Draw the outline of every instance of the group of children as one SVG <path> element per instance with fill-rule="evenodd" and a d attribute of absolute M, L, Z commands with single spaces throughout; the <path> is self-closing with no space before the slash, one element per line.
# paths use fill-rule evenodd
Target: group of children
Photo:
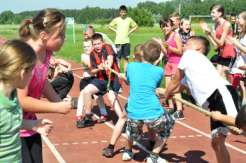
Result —
<path fill-rule="evenodd" d="M 118 117 L 109 145 L 101 153 L 106 157 L 113 157 L 115 145 L 122 132 L 125 122 L 128 139 L 122 158 L 125 162 L 133 158 L 132 146 L 134 141 L 139 141 L 143 131 L 143 126 L 146 126 L 151 136 L 149 141 L 153 142 L 153 146 L 147 158 L 147 163 L 162 162 L 168 162 L 163 158 L 158 156 L 170 135 L 176 119 L 183 118 L 181 103 L 176 102 L 177 110 L 172 116 L 160 103 L 156 89 L 161 86 L 161 81 L 165 75 L 166 81 L 166 89 L 164 96 L 167 100 L 187 87 L 198 105 L 208 108 L 212 111 L 211 123 L 212 139 L 212 145 L 219 163 L 225 163 L 230 162 L 230 157 L 225 145 L 225 141 L 228 131 L 224 124 L 234 125 L 246 131 L 246 109 L 238 104 L 238 97 L 234 87 L 220 75 L 206 56 L 209 51 L 209 42 L 205 37 L 193 35 L 190 29 L 190 23 L 186 20 L 182 20 L 179 29 L 179 18 L 174 14 L 168 19 L 161 21 L 160 26 L 165 36 L 165 40 L 154 39 L 137 46 L 135 52 L 135 61 L 126 65 L 124 75 L 120 74 L 117 55 L 112 46 L 104 42 L 102 34 L 94 32 L 91 36 L 84 40 L 85 53 L 81 57 L 84 67 L 83 77 L 80 83 L 80 92 L 78 100 L 78 107 L 76 113 L 77 119 L 76 124 L 79 129 L 95 124 L 92 118 L 92 105 L 93 99 L 97 100 L 101 115 L 101 120 L 104 121 L 107 114 L 103 98 L 106 93 Z M 67 68 L 56 74 L 67 74 L 65 78 L 70 88 L 66 88 L 60 95 L 48 79 L 49 66 L 52 61 L 52 52 L 60 49 L 64 43 L 65 33 L 65 16 L 56 9 L 46 9 L 40 11 L 33 19 L 24 21 L 19 29 L 20 40 L 6 41 L 0 48 L 0 118 L 0 162 L 42 162 L 42 146 L 40 134 L 47 135 L 52 128 L 52 122 L 46 119 L 38 120 L 35 113 L 56 113 L 67 114 L 75 105 L 72 99 L 63 100 L 74 82 L 69 71 L 69 64 L 61 60 L 53 61 L 54 65 L 61 64 Z M 246 52 L 245 46 L 246 18 L 245 12 L 239 14 L 238 26 L 239 30 L 239 41 L 230 35 L 230 25 L 223 18 L 224 7 L 216 5 L 211 8 L 211 15 L 217 23 L 217 29 L 215 33 L 209 29 L 205 22 L 201 26 L 211 42 L 219 48 L 220 60 L 217 64 L 230 60 L 235 54 L 230 49 L 232 45 L 237 47 L 237 57 L 233 67 L 244 70 L 242 58 Z M 126 60 L 129 53 L 129 34 L 136 30 L 137 26 L 135 22 L 126 16 L 127 10 L 125 6 L 120 6 L 120 17 L 110 23 L 110 28 L 118 34 L 126 34 L 123 38 L 118 37 L 117 45 L 123 56 Z M 117 97 L 122 81 L 129 85 L 130 92 L 125 110 L 120 104 Z M 164 69 L 157 66 L 162 60 L 165 55 L 167 62 Z M 128 25 L 127 31 L 120 26 L 122 22 Z M 173 105 L 171 100 L 168 105 Z M 225 70 L 223 66 L 219 70 Z M 43 100 L 43 96 L 48 100 Z"/>

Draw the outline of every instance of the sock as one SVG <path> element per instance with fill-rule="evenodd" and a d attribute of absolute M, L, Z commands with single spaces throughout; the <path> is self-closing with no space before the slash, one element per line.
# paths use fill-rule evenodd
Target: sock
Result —
<path fill-rule="evenodd" d="M 114 149 L 114 145 L 110 144 L 108 146 L 109 149 Z"/>

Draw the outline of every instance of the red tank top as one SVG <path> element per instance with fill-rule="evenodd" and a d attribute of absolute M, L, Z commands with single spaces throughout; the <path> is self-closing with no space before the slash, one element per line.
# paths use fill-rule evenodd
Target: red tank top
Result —
<path fill-rule="evenodd" d="M 223 46 L 219 47 L 219 55 L 224 58 L 231 58 L 235 57 L 236 53 L 236 52 L 233 45 L 229 43 L 225 42 Z M 216 32 L 215 30 L 216 38 L 219 39 L 220 39 L 222 35 L 223 32 L 223 28 L 224 24 L 228 21 L 224 21 L 222 24 L 216 27 Z M 227 35 L 232 37 L 233 35 L 233 33 L 232 28 L 230 28 L 228 33 Z"/>

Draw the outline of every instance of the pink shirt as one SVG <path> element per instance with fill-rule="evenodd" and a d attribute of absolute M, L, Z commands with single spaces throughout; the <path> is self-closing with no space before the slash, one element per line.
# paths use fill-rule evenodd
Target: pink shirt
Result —
<path fill-rule="evenodd" d="M 45 85 L 45 82 L 47 78 L 49 65 L 49 61 L 52 54 L 52 52 L 47 50 L 46 55 L 44 62 L 40 65 L 35 65 L 35 66 L 32 72 L 32 77 L 28 86 L 28 96 L 38 99 L 40 99 L 43 92 L 43 89 Z M 24 112 L 23 118 L 29 120 L 36 120 L 37 118 L 34 112 Z M 28 137 L 33 135 L 37 132 L 35 132 L 31 130 L 21 130 L 21 137 Z"/>
<path fill-rule="evenodd" d="M 175 53 L 168 48 L 167 51 L 167 59 L 168 61 L 166 62 L 178 64 L 181 58 L 181 55 Z M 177 44 L 175 40 L 176 32 L 175 32 L 166 40 L 168 41 L 166 41 L 168 45 L 172 47 L 177 48 Z"/>

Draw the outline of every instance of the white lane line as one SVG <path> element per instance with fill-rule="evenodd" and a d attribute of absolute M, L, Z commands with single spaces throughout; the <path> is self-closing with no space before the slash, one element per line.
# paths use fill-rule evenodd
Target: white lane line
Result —
<path fill-rule="evenodd" d="M 202 135 L 209 138 L 210 140 L 211 138 L 211 136 L 210 135 L 203 132 L 197 129 L 192 127 L 189 125 L 179 121 L 176 121 L 177 123 L 181 125 L 194 131 L 201 134 Z M 228 143 L 225 143 L 226 146 L 232 149 L 236 150 L 236 151 L 246 155 L 246 151 L 243 150 L 232 145 Z"/>
<path fill-rule="evenodd" d="M 61 155 L 57 150 L 55 147 L 48 138 L 48 137 L 42 135 L 42 138 L 46 144 L 49 148 L 50 150 L 53 154 L 59 163 L 66 163 L 66 162 Z"/>
<path fill-rule="evenodd" d="M 194 128 L 187 124 L 179 121 L 175 121 L 179 124 L 185 127 L 190 129 L 191 130 L 196 132 L 202 135 L 211 139 L 211 136 L 210 135 L 203 132 L 195 128 Z M 225 143 L 227 147 L 228 146 L 230 148 L 235 150 L 241 153 L 246 155 L 246 151 L 243 150 L 232 145 L 228 143 Z M 111 128 L 112 128 L 113 130 L 114 126 L 108 122 L 103 123 L 105 124 Z M 118 94 L 118 97 L 122 98 L 122 99 L 127 101 L 127 97 L 126 97 L 122 95 Z M 80 76 L 74 73 L 75 76 L 79 78 L 81 78 Z M 95 113 L 94 115 L 95 117 L 99 119 L 99 118 Z M 127 137 L 124 133 L 123 136 Z"/>

